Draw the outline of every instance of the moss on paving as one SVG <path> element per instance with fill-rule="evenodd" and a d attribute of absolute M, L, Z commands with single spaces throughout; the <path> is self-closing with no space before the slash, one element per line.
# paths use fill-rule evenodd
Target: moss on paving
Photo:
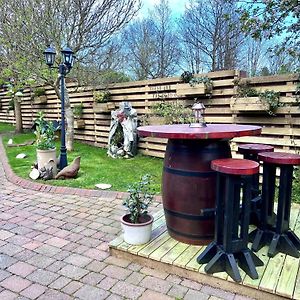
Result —
<path fill-rule="evenodd" d="M 147 173 L 154 175 L 153 186 L 156 192 L 160 193 L 161 178 L 163 161 L 161 159 L 147 156 L 139 155 L 131 159 L 113 159 L 107 156 L 106 149 L 103 149 L 78 142 L 75 142 L 74 146 L 75 150 L 68 153 L 68 164 L 76 157 L 81 155 L 81 166 L 77 178 L 73 179 L 40 181 L 52 185 L 65 186 L 94 189 L 96 183 L 104 183 L 113 185 L 111 190 L 118 191 L 126 191 L 129 184 L 140 179 L 141 176 Z M 34 145 L 15 147 L 7 147 L 7 140 L 12 137 L 14 143 L 20 143 L 34 139 L 34 135 L 30 132 L 25 134 L 19 134 L 12 136 L 4 136 L 3 140 L 10 164 L 15 173 L 21 177 L 28 179 L 28 175 L 32 166 L 36 160 L 36 149 Z M 15 159 L 16 155 L 20 153 L 24 153 L 28 156 L 24 159 Z M 60 142 L 56 141 L 57 156 L 59 153 Z"/>

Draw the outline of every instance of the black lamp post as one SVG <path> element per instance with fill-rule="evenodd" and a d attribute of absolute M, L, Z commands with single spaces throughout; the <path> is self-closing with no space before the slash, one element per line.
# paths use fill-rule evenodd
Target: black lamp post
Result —
<path fill-rule="evenodd" d="M 58 68 L 60 76 L 60 87 L 61 109 L 61 137 L 60 160 L 60 170 L 67 166 L 67 155 L 65 139 L 65 77 L 70 71 L 73 66 L 75 58 L 74 53 L 71 49 L 67 47 L 61 51 L 62 55 L 63 61 Z M 56 52 L 54 48 L 48 45 L 48 48 L 44 51 L 45 61 L 49 68 L 52 68 L 54 64 Z"/>

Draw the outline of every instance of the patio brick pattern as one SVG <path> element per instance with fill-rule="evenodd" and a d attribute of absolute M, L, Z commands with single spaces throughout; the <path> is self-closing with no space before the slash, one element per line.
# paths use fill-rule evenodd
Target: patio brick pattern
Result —
<path fill-rule="evenodd" d="M 53 187 L 48 185 L 28 181 L 20 178 L 14 174 L 8 165 L 2 143 L 0 142 L 0 282 L 0 300 L 19 299 L 54 299 L 58 300 L 69 299 L 149 299 L 153 300 L 166 299 L 231 299 L 240 300 L 248 298 L 204 285 L 184 278 L 169 274 L 167 269 L 163 272 L 144 267 L 129 261 L 110 256 L 108 246 L 108 242 L 115 238 L 121 231 L 119 220 L 124 211 L 121 199 L 127 195 L 119 192 L 87 190 L 65 187 Z M 155 213 L 161 209 L 161 203 L 158 198 L 151 207 L 151 212 Z"/>

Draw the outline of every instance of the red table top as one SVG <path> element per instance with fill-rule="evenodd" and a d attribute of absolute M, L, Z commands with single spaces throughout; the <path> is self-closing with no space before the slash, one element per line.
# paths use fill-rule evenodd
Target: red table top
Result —
<path fill-rule="evenodd" d="M 261 133 L 261 127 L 259 126 L 246 125 L 232 124 L 208 124 L 207 127 L 199 128 L 192 128 L 187 124 L 176 124 L 172 125 L 144 126 L 137 128 L 139 136 L 149 137 L 153 137 L 175 139 L 230 139 L 236 137 L 258 135 Z"/>

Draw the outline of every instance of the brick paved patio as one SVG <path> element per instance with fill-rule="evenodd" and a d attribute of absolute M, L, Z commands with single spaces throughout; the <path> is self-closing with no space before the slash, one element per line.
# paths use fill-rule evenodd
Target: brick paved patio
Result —
<path fill-rule="evenodd" d="M 250 299 L 245 297 L 200 284 L 196 282 L 170 274 L 149 268 L 121 259 L 109 255 L 108 248 L 108 242 L 115 238 L 120 232 L 119 218 L 124 212 L 121 198 L 125 196 L 121 193 L 109 192 L 95 193 L 83 190 L 76 195 L 77 189 L 57 188 L 51 189 L 38 184 L 32 184 L 13 175 L 7 166 L 2 144 L 0 150 L 0 208 L 0 300 L 21 299 L 51 299 L 55 300 L 72 299 L 82 299 L 86 300 L 95 299 L 149 299 L 153 300 L 168 299 L 233 299 L 237 300 Z M 160 202 L 156 201 L 150 210 L 154 213 L 162 208 Z"/>

